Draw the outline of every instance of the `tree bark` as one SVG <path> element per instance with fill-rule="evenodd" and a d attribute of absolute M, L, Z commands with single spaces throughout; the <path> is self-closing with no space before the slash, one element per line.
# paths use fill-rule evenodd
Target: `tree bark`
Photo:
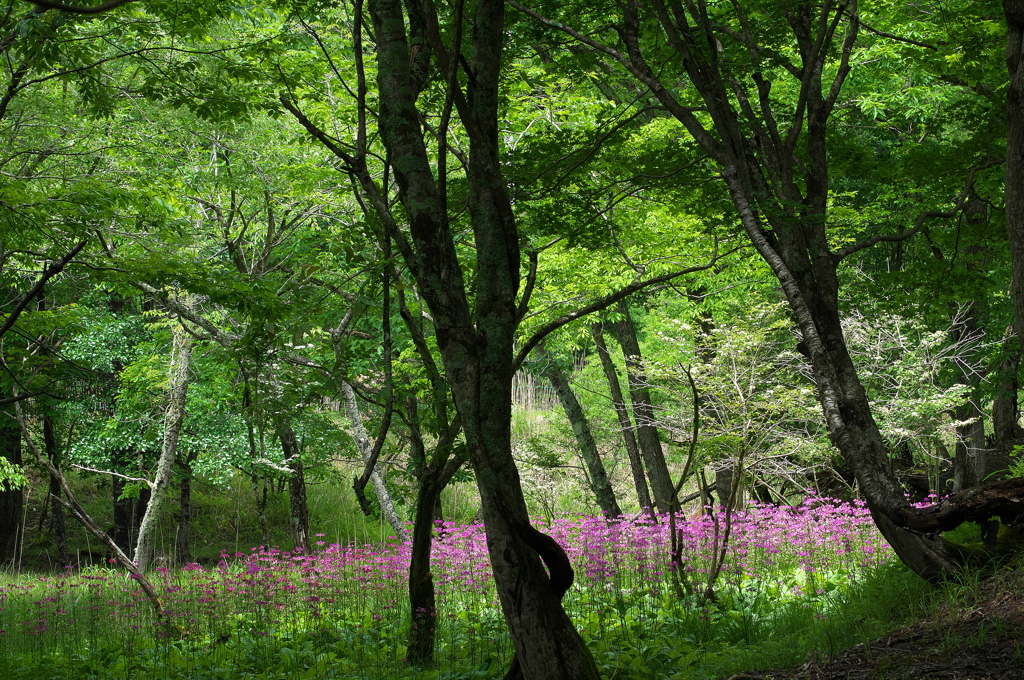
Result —
<path fill-rule="evenodd" d="M 168 404 L 164 415 L 162 448 L 158 459 L 155 479 L 151 487 L 150 498 L 140 525 L 134 558 L 141 572 L 146 572 L 152 559 L 153 538 L 165 504 L 177 454 L 178 441 L 185 414 L 186 401 L 193 346 L 192 337 L 178 322 L 173 325 L 173 336 L 168 387 Z"/>
<path fill-rule="evenodd" d="M 1006 59 L 1009 76 L 1007 91 L 1007 136 L 1005 178 L 1005 214 L 1009 243 L 1011 267 L 1011 293 L 1015 317 L 1015 326 L 1018 343 L 1024 349 L 1024 68 L 1021 63 L 1024 52 L 1024 0 L 1002 0 L 1008 28 Z"/>
<path fill-rule="evenodd" d="M 179 566 L 187 564 L 191 560 L 190 547 L 190 540 L 192 509 L 191 489 L 192 485 L 192 475 L 191 460 L 183 463 L 183 473 L 179 488 L 179 515 L 175 546 L 175 560 Z"/>
<path fill-rule="evenodd" d="M 60 481 L 56 476 L 49 474 L 49 497 L 52 520 L 51 525 L 57 549 L 58 561 L 61 567 L 70 566 L 70 557 L 67 542 L 66 525 L 63 506 L 61 502 L 61 490 Z M 43 420 L 44 448 L 48 459 L 54 467 L 59 470 L 61 466 L 60 453 L 55 440 L 51 402 L 47 399 L 40 401 L 44 411 Z M 45 286 L 38 286 L 37 311 L 45 311 L 47 307 L 46 291 Z M 39 346 L 41 353 L 50 356 L 49 343 L 43 341 Z M 44 278 L 47 272 L 43 272 Z M 45 340 L 45 336 L 40 339 Z"/>
<path fill-rule="evenodd" d="M 307 555 L 312 552 L 312 544 L 310 540 L 310 532 L 308 506 L 304 470 L 297 439 L 290 422 L 286 422 L 279 426 L 279 435 L 284 456 L 292 473 L 288 480 L 290 515 L 290 532 L 295 550 L 300 550 Z"/>
<path fill-rule="evenodd" d="M 49 496 L 54 540 L 56 544 L 59 564 L 62 568 L 71 564 L 70 556 L 67 542 L 67 534 L 64 508 L 61 502 L 61 491 L 60 481 L 56 476 L 49 474 Z M 60 454 L 55 440 L 52 416 L 48 412 L 43 418 L 44 447 L 48 459 L 56 469 L 60 470 Z"/>
<path fill-rule="evenodd" d="M 411 625 L 408 650 L 409 664 L 416 666 L 424 666 L 433 662 L 435 645 L 437 612 L 434 581 L 430 569 L 434 522 L 434 512 L 442 490 L 432 477 L 424 477 L 420 482 L 416 503 L 408 581 L 411 612 Z"/>
<path fill-rule="evenodd" d="M 622 392 L 616 367 L 608 351 L 603 332 L 603 324 L 596 323 L 591 326 L 593 337 L 609 387 L 614 409 L 618 420 L 637 494 L 638 502 L 642 511 L 649 511 L 653 508 L 642 462 L 634 433 L 633 424 L 630 418 Z"/>
<path fill-rule="evenodd" d="M 251 480 L 257 512 L 258 521 L 265 546 L 269 548 L 271 541 L 271 531 L 269 521 L 266 514 L 266 510 L 268 495 L 268 481 L 266 477 L 255 474 L 251 474 Z M 259 483 L 262 481 L 262 489 Z"/>
<path fill-rule="evenodd" d="M 979 483 L 976 470 L 976 462 L 979 457 L 983 456 L 986 443 L 984 429 L 984 415 L 973 398 L 955 409 L 955 416 L 959 422 L 965 423 L 956 427 L 957 439 L 954 454 L 953 466 L 954 470 L 954 493 L 975 486 Z"/>
<path fill-rule="evenodd" d="M 411 665 L 422 666 L 433 664 L 438 610 L 436 604 L 434 583 L 430 567 L 434 524 L 443 520 L 441 510 L 441 492 L 465 462 L 465 452 L 457 447 L 457 437 L 461 427 L 458 418 L 451 419 L 447 385 L 438 368 L 420 325 L 406 305 L 404 293 L 400 290 L 397 295 L 400 313 L 411 337 L 431 386 L 429 402 L 433 415 L 431 432 L 436 442 L 429 457 L 422 434 L 423 423 L 419 414 L 419 395 L 411 390 L 405 394 L 404 419 L 409 428 L 410 449 L 409 454 L 418 483 L 408 582 L 411 620 L 409 635 L 408 658 Z"/>
<path fill-rule="evenodd" d="M 1008 328 L 1004 337 L 1002 351 L 995 373 L 995 391 L 992 408 L 993 438 L 995 442 L 1004 442 L 1020 438 L 1022 433 L 1019 421 L 1018 393 L 1019 387 L 1017 375 L 1019 368 L 1021 353 L 1018 344 L 1013 337 L 1013 328 Z"/>
<path fill-rule="evenodd" d="M 643 360 L 634 323 L 627 303 L 623 300 L 616 306 L 621 318 L 615 325 L 625 359 L 634 417 L 636 424 L 636 437 L 645 465 L 656 507 L 659 512 L 666 513 L 670 511 L 673 486 L 658 433 L 652 400 L 643 367 Z"/>
<path fill-rule="evenodd" d="M 622 513 L 617 501 L 599 453 L 587 418 L 564 373 L 552 356 L 542 349 L 538 355 L 546 362 L 544 372 L 553 387 L 571 426 L 581 454 L 588 468 L 590 485 L 599 507 L 606 518 L 610 519 L 621 517 Z"/>
<path fill-rule="evenodd" d="M 341 387 L 341 394 L 350 426 L 353 439 L 364 463 L 369 462 L 373 447 L 367 434 L 359 408 L 355 392 L 349 384 L 342 382 Z M 398 537 L 405 536 L 408 532 L 394 505 L 384 479 L 380 473 L 378 464 L 371 474 L 371 482 L 376 493 L 381 512 Z"/>

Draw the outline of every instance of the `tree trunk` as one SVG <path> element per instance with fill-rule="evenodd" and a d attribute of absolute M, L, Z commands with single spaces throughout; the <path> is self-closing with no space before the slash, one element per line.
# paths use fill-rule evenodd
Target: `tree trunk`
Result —
<path fill-rule="evenodd" d="M 550 354 L 542 350 L 538 354 L 546 363 L 544 370 L 556 393 L 571 426 L 580 451 L 589 472 L 589 481 L 599 507 L 606 518 L 613 519 L 622 515 L 599 453 L 587 418 L 580 403 L 571 389 L 568 381 L 561 368 Z"/>
<path fill-rule="evenodd" d="M 1013 337 L 1013 328 L 1008 328 L 1004 336 L 1002 352 L 995 374 L 996 380 L 992 411 L 994 441 L 998 443 L 1020 438 L 1022 433 L 1019 421 L 1018 394 L 1019 386 L 1017 377 L 1021 355 L 1019 345 Z"/>
<path fill-rule="evenodd" d="M 662 513 L 669 512 L 673 486 L 656 426 L 656 421 L 651 397 L 643 367 L 643 360 L 634 323 L 627 303 L 623 299 L 616 308 L 621 317 L 616 326 L 620 344 L 624 354 L 636 428 L 636 437 L 645 465 L 656 507 Z"/>
<path fill-rule="evenodd" d="M 191 493 L 192 481 L 192 469 L 189 461 L 183 464 L 184 470 L 179 488 L 179 516 L 176 536 L 175 555 L 176 563 L 180 566 L 190 562 L 190 540 L 192 509 Z"/>
<path fill-rule="evenodd" d="M 111 477 L 111 494 L 113 506 L 113 528 L 111 534 L 113 540 L 121 551 L 131 558 L 131 537 L 135 534 L 131 531 L 132 521 L 132 512 L 133 500 L 128 498 L 122 499 L 121 495 L 126 481 L 118 477 Z M 111 457 L 112 469 L 118 471 L 118 463 L 125 458 L 123 451 L 115 451 Z"/>
<path fill-rule="evenodd" d="M 71 561 L 67 543 L 66 523 L 63 505 L 60 500 L 62 491 L 59 479 L 50 473 L 49 478 L 49 495 L 54 539 L 56 544 L 59 564 L 63 567 L 70 565 Z M 52 416 L 47 413 L 43 418 L 43 431 L 45 452 L 50 462 L 55 468 L 60 469 L 60 454 L 54 437 Z"/>
<path fill-rule="evenodd" d="M 980 483 L 995 481 L 1006 477 L 1006 470 L 1010 463 L 1009 455 L 1023 434 L 1019 422 L 1018 393 L 1019 386 L 1017 376 L 1021 353 L 1019 345 L 1013 335 L 1013 328 L 1009 327 L 1004 335 L 1002 350 L 997 367 L 993 373 L 995 380 L 992 410 L 993 433 L 991 445 L 976 461 L 977 466 L 976 475 Z"/>
<path fill-rule="evenodd" d="M 193 344 L 191 335 L 178 323 L 174 323 L 168 389 L 168 404 L 164 415 L 162 448 L 157 464 L 156 476 L 151 488 L 150 498 L 140 525 L 134 558 L 141 572 L 146 572 L 153 557 L 153 538 L 165 504 L 174 468 L 180 431 L 184 420 Z"/>
<path fill-rule="evenodd" d="M 425 666 L 433 662 L 435 645 L 437 612 L 434 581 L 430 569 L 435 510 L 440 500 L 441 487 L 437 485 L 432 477 L 425 476 L 421 481 L 417 498 L 409 570 L 409 593 L 411 612 L 411 626 L 409 636 L 408 657 L 410 665 Z"/>
<path fill-rule="evenodd" d="M 1006 59 L 1009 76 L 1009 84 L 1007 88 L 1007 134 L 1005 180 L 1005 212 L 1009 243 L 1011 267 L 1011 294 L 1015 315 L 1015 326 L 1018 343 L 1024 349 L 1024 66 L 1020 63 L 1024 52 L 1024 0 L 1002 0 L 1008 28 Z"/>
<path fill-rule="evenodd" d="M 292 473 L 288 480 L 290 508 L 290 531 L 293 541 L 294 549 L 299 550 L 308 555 L 313 551 L 310 536 L 309 518 L 304 469 L 297 440 L 289 421 L 279 427 L 279 434 L 284 456 Z"/>
<path fill-rule="evenodd" d="M 985 448 L 984 415 L 973 399 L 955 408 L 955 416 L 959 422 L 966 423 L 956 428 L 957 438 L 954 454 L 953 466 L 954 472 L 954 482 L 953 491 L 958 492 L 977 485 L 979 482 L 976 471 L 976 460 L 982 456 Z"/>
<path fill-rule="evenodd" d="M 0 562 L 15 559 L 22 528 L 23 506 L 23 493 L 21 488 L 8 488 L 0 483 Z M 21 437 L 13 406 L 4 406 L 0 411 L 0 454 L 13 464 L 22 466 L 22 452 Z"/>
<path fill-rule="evenodd" d="M 715 465 L 714 470 L 715 475 L 714 482 L 715 494 L 718 496 L 719 504 L 723 509 L 730 505 L 730 501 L 733 483 L 735 475 L 735 465 L 733 461 L 720 461 Z M 732 506 L 734 509 L 735 503 Z"/>
<path fill-rule="evenodd" d="M 52 515 L 52 528 L 54 540 L 56 544 L 59 564 L 63 567 L 70 565 L 70 557 L 67 542 L 66 524 L 63 505 L 60 501 L 62 491 L 59 479 L 50 473 L 49 478 L 49 505 Z M 59 452 L 54 434 L 53 419 L 51 412 L 51 405 L 48 399 L 40 403 L 44 407 L 43 424 L 44 446 L 48 460 L 58 471 L 61 466 Z M 37 311 L 45 311 L 47 307 L 47 300 L 45 292 L 45 287 L 41 287 L 38 292 L 37 303 Z M 41 353 L 50 356 L 49 343 L 44 342 L 39 345 Z"/>
<path fill-rule="evenodd" d="M 621 433 L 627 453 L 641 511 L 647 511 L 653 508 L 642 462 L 634 433 L 633 425 L 628 412 L 622 392 L 617 371 L 608 351 L 603 332 L 602 323 L 596 323 L 591 326 L 593 337 L 609 387 L 614 409 L 619 423 Z"/>
<path fill-rule="evenodd" d="M 268 495 L 268 481 L 266 477 L 253 474 L 251 477 L 252 485 L 257 512 L 258 521 L 263 538 L 264 544 L 269 549 L 271 541 L 271 532 L 269 522 L 266 514 L 266 510 Z M 259 485 L 262 480 L 262 489 Z"/>
<path fill-rule="evenodd" d="M 353 439 L 365 464 L 370 460 L 373 448 L 365 429 L 355 392 L 349 384 L 342 382 L 341 387 L 341 394 L 350 426 Z M 379 471 L 379 462 L 371 474 L 371 480 L 383 515 L 398 537 L 405 536 L 408 532 L 395 507 L 385 482 Z"/>

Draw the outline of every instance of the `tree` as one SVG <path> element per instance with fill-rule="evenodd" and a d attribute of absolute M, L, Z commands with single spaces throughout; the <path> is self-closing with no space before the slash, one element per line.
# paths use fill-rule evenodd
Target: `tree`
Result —
<path fill-rule="evenodd" d="M 591 312 L 604 309 L 643 287 L 710 266 L 693 267 L 646 279 L 639 274 L 631 284 L 542 326 L 515 351 L 516 331 L 528 308 L 537 269 L 522 261 L 516 218 L 502 172 L 498 115 L 505 5 L 491 0 L 473 5 L 468 52 L 464 57 L 462 4 L 454 11 L 449 33 L 441 33 L 434 4 L 404 6 L 392 0 L 370 1 L 377 61 L 378 131 L 387 155 L 385 179 L 393 173 L 402 213 L 392 210 L 387 193 L 368 167 L 366 83 L 362 70 L 361 4 L 357 3 L 354 18 L 358 116 L 355 144 L 348 146 L 328 134 L 304 113 L 292 96 L 282 96 L 282 104 L 311 135 L 340 158 L 408 268 L 431 314 L 438 348 L 477 480 L 497 590 L 517 653 L 509 677 L 594 678 L 598 672 L 592 656 L 559 602 L 574 575 L 564 552 L 552 539 L 531 527 L 511 447 L 511 387 L 513 374 L 526 356 L 549 332 Z M 448 209 L 449 189 L 447 163 L 451 154 L 464 163 L 465 200 L 472 237 L 469 258 L 461 253 Z M 434 60 L 445 87 L 439 130 L 426 129 L 440 141 L 436 156 L 427 149 L 420 99 Z M 447 137 L 453 112 L 468 140 L 468 156 L 448 143 Z M 520 296 L 520 273 L 525 263 L 530 273 Z M 445 46 L 442 35 L 452 36 Z"/>
<path fill-rule="evenodd" d="M 910 507 L 901 486 L 888 466 L 888 448 L 873 418 L 867 396 L 845 342 L 841 322 L 838 267 L 846 257 L 880 242 L 906 239 L 919 232 L 928 218 L 956 216 L 964 205 L 980 165 L 968 170 L 965 189 L 949 211 L 921 211 L 914 227 L 900 234 L 875 234 L 840 247 L 829 237 L 829 124 L 851 69 L 861 25 L 856 0 L 823 3 L 793 2 L 768 10 L 735 2 L 717 7 L 700 1 L 669 5 L 660 1 L 623 3 L 610 21 L 615 37 L 605 41 L 509 0 L 511 5 L 585 45 L 644 84 L 661 106 L 677 120 L 712 163 L 748 239 L 776 276 L 802 336 L 799 348 L 809 360 L 832 441 L 854 471 L 880 529 L 902 560 L 922 576 L 933 578 L 957 569 L 957 562 L 937 535 L 921 533 L 919 529 L 938 526 L 933 517 Z M 672 77 L 685 77 L 687 86 L 677 89 L 664 67 L 672 64 Z M 789 87 L 799 95 L 789 100 L 778 94 Z M 601 20 L 609 26 L 608 12 Z"/>
<path fill-rule="evenodd" d="M 156 477 L 151 484 L 151 496 L 140 524 L 134 555 L 140 571 L 146 572 L 152 558 L 152 544 L 157 524 L 161 517 L 178 453 L 178 441 L 184 419 L 193 345 L 193 341 L 187 330 L 175 325 L 174 329 L 167 402 L 163 425 L 162 447 L 157 463 Z M 187 300 L 182 304 L 189 305 Z"/>
<path fill-rule="evenodd" d="M 615 325 L 625 361 L 634 419 L 636 424 L 636 439 L 650 483 L 656 508 L 663 513 L 668 512 L 671 506 L 673 484 L 669 473 L 657 427 L 653 404 L 645 373 L 642 355 L 636 330 L 628 304 L 624 299 L 616 307 L 619 317 Z"/>

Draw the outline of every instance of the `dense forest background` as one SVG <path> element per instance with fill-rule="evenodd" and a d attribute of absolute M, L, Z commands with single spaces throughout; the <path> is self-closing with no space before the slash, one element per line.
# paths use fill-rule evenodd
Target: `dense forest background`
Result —
<path fill-rule="evenodd" d="M 485 522 L 495 577 L 519 663 L 527 677 L 596 677 L 576 631 L 560 611 L 563 551 L 529 523 L 582 513 L 610 518 L 799 502 L 810 495 L 866 500 L 879 529 L 904 562 L 927 579 L 958 570 L 961 559 L 937 533 L 974 519 L 992 551 L 1021 510 L 1020 357 L 1014 302 L 1024 306 L 1024 251 L 1019 54 L 1024 14 L 1014 2 L 484 2 L 108 2 L 92 8 L 6 0 L 0 6 L 0 549 L 5 565 L 42 570 L 117 560 L 132 570 L 204 562 L 260 544 L 310 552 L 318 544 L 410 538 L 414 547 L 410 597 L 431 611 L 430 528 L 435 520 Z M 982 485 L 970 504 L 955 493 Z"/>

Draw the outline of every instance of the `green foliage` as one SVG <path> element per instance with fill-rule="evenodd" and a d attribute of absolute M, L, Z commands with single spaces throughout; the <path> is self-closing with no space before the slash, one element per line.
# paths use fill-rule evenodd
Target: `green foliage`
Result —
<path fill-rule="evenodd" d="M 0 491 L 10 491 L 26 487 L 29 483 L 24 470 L 21 466 L 14 463 L 5 457 L 0 456 Z"/>

